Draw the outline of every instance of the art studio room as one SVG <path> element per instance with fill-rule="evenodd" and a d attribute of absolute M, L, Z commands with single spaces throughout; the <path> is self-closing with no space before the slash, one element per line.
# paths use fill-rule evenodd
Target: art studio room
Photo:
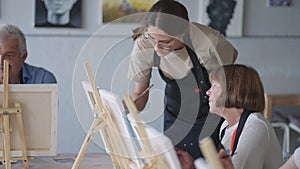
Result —
<path fill-rule="evenodd" d="M 298 0 L 28 0 L 0 0 L 0 169 L 180 169 L 237 169 L 241 168 L 270 169 L 300 169 L 300 5 Z"/>

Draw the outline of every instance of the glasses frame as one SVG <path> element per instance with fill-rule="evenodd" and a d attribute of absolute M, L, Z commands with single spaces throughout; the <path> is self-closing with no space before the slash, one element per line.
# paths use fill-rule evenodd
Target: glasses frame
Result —
<path fill-rule="evenodd" d="M 160 47 L 161 48 L 165 50 L 172 51 L 174 47 L 174 43 L 177 38 L 176 37 L 172 37 L 170 40 L 166 40 L 158 41 L 153 38 L 150 34 L 146 32 L 147 33 L 145 33 L 142 35 L 143 39 L 149 42 L 154 46 L 155 46 L 155 44 L 159 45 Z"/>

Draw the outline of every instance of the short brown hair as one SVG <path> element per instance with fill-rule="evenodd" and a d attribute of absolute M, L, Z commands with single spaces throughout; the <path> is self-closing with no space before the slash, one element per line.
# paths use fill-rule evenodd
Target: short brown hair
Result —
<path fill-rule="evenodd" d="M 227 108 L 235 107 L 238 108 L 244 108 L 249 110 L 253 112 L 262 112 L 265 106 L 264 89 L 258 73 L 254 68 L 245 65 L 237 64 L 227 65 L 218 68 L 212 71 L 209 76 L 210 81 L 216 81 L 220 83 L 222 89 L 222 93 L 218 98 L 216 102 L 216 106 L 223 106 Z"/>

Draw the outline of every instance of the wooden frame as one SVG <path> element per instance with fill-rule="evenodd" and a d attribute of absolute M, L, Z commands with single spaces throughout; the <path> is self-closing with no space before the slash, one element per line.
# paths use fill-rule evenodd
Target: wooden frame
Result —
<path fill-rule="evenodd" d="M 267 119 L 270 121 L 272 121 L 272 116 L 271 111 L 272 113 L 272 107 L 275 106 L 300 106 L 300 94 L 274 94 L 269 95 L 265 93 L 265 109 L 263 113 L 266 119 Z"/>
<path fill-rule="evenodd" d="M 25 139 L 27 151 L 27 156 L 53 156 L 57 155 L 57 123 L 58 101 L 58 84 L 10 84 L 8 87 L 9 92 L 8 101 L 9 106 L 14 106 L 15 103 L 20 103 L 22 113 L 24 128 Z M 18 127 L 17 120 L 14 116 L 16 115 L 11 115 L 10 121 L 11 151 L 11 157 L 17 157 L 21 156 L 19 136 L 18 135 Z M 0 103 L 3 99 L 3 84 L 0 87 Z M 3 147 L 0 145 L 0 155 L 2 158 L 2 151 Z M 3 145 L 2 138 L 0 144 Z"/>
<path fill-rule="evenodd" d="M 272 122 L 272 107 L 275 106 L 300 106 L 300 94 L 276 94 L 268 95 L 269 94 L 265 93 L 265 108 L 263 112 L 264 115 L 266 119 L 267 119 L 271 122 L 273 127 L 279 127 L 284 130 L 283 137 L 283 153 L 290 152 L 290 128 L 294 129 L 294 130 L 298 131 L 298 128 L 294 126 L 294 124 L 290 122 L 289 123 L 281 122 Z"/>

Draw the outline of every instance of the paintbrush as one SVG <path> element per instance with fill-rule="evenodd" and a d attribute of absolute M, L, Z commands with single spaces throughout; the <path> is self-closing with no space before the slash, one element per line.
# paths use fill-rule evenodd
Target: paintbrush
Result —
<path fill-rule="evenodd" d="M 143 91 L 138 97 L 133 100 L 134 103 L 140 99 L 142 97 L 155 85 L 153 84 L 151 84 L 148 88 Z"/>

